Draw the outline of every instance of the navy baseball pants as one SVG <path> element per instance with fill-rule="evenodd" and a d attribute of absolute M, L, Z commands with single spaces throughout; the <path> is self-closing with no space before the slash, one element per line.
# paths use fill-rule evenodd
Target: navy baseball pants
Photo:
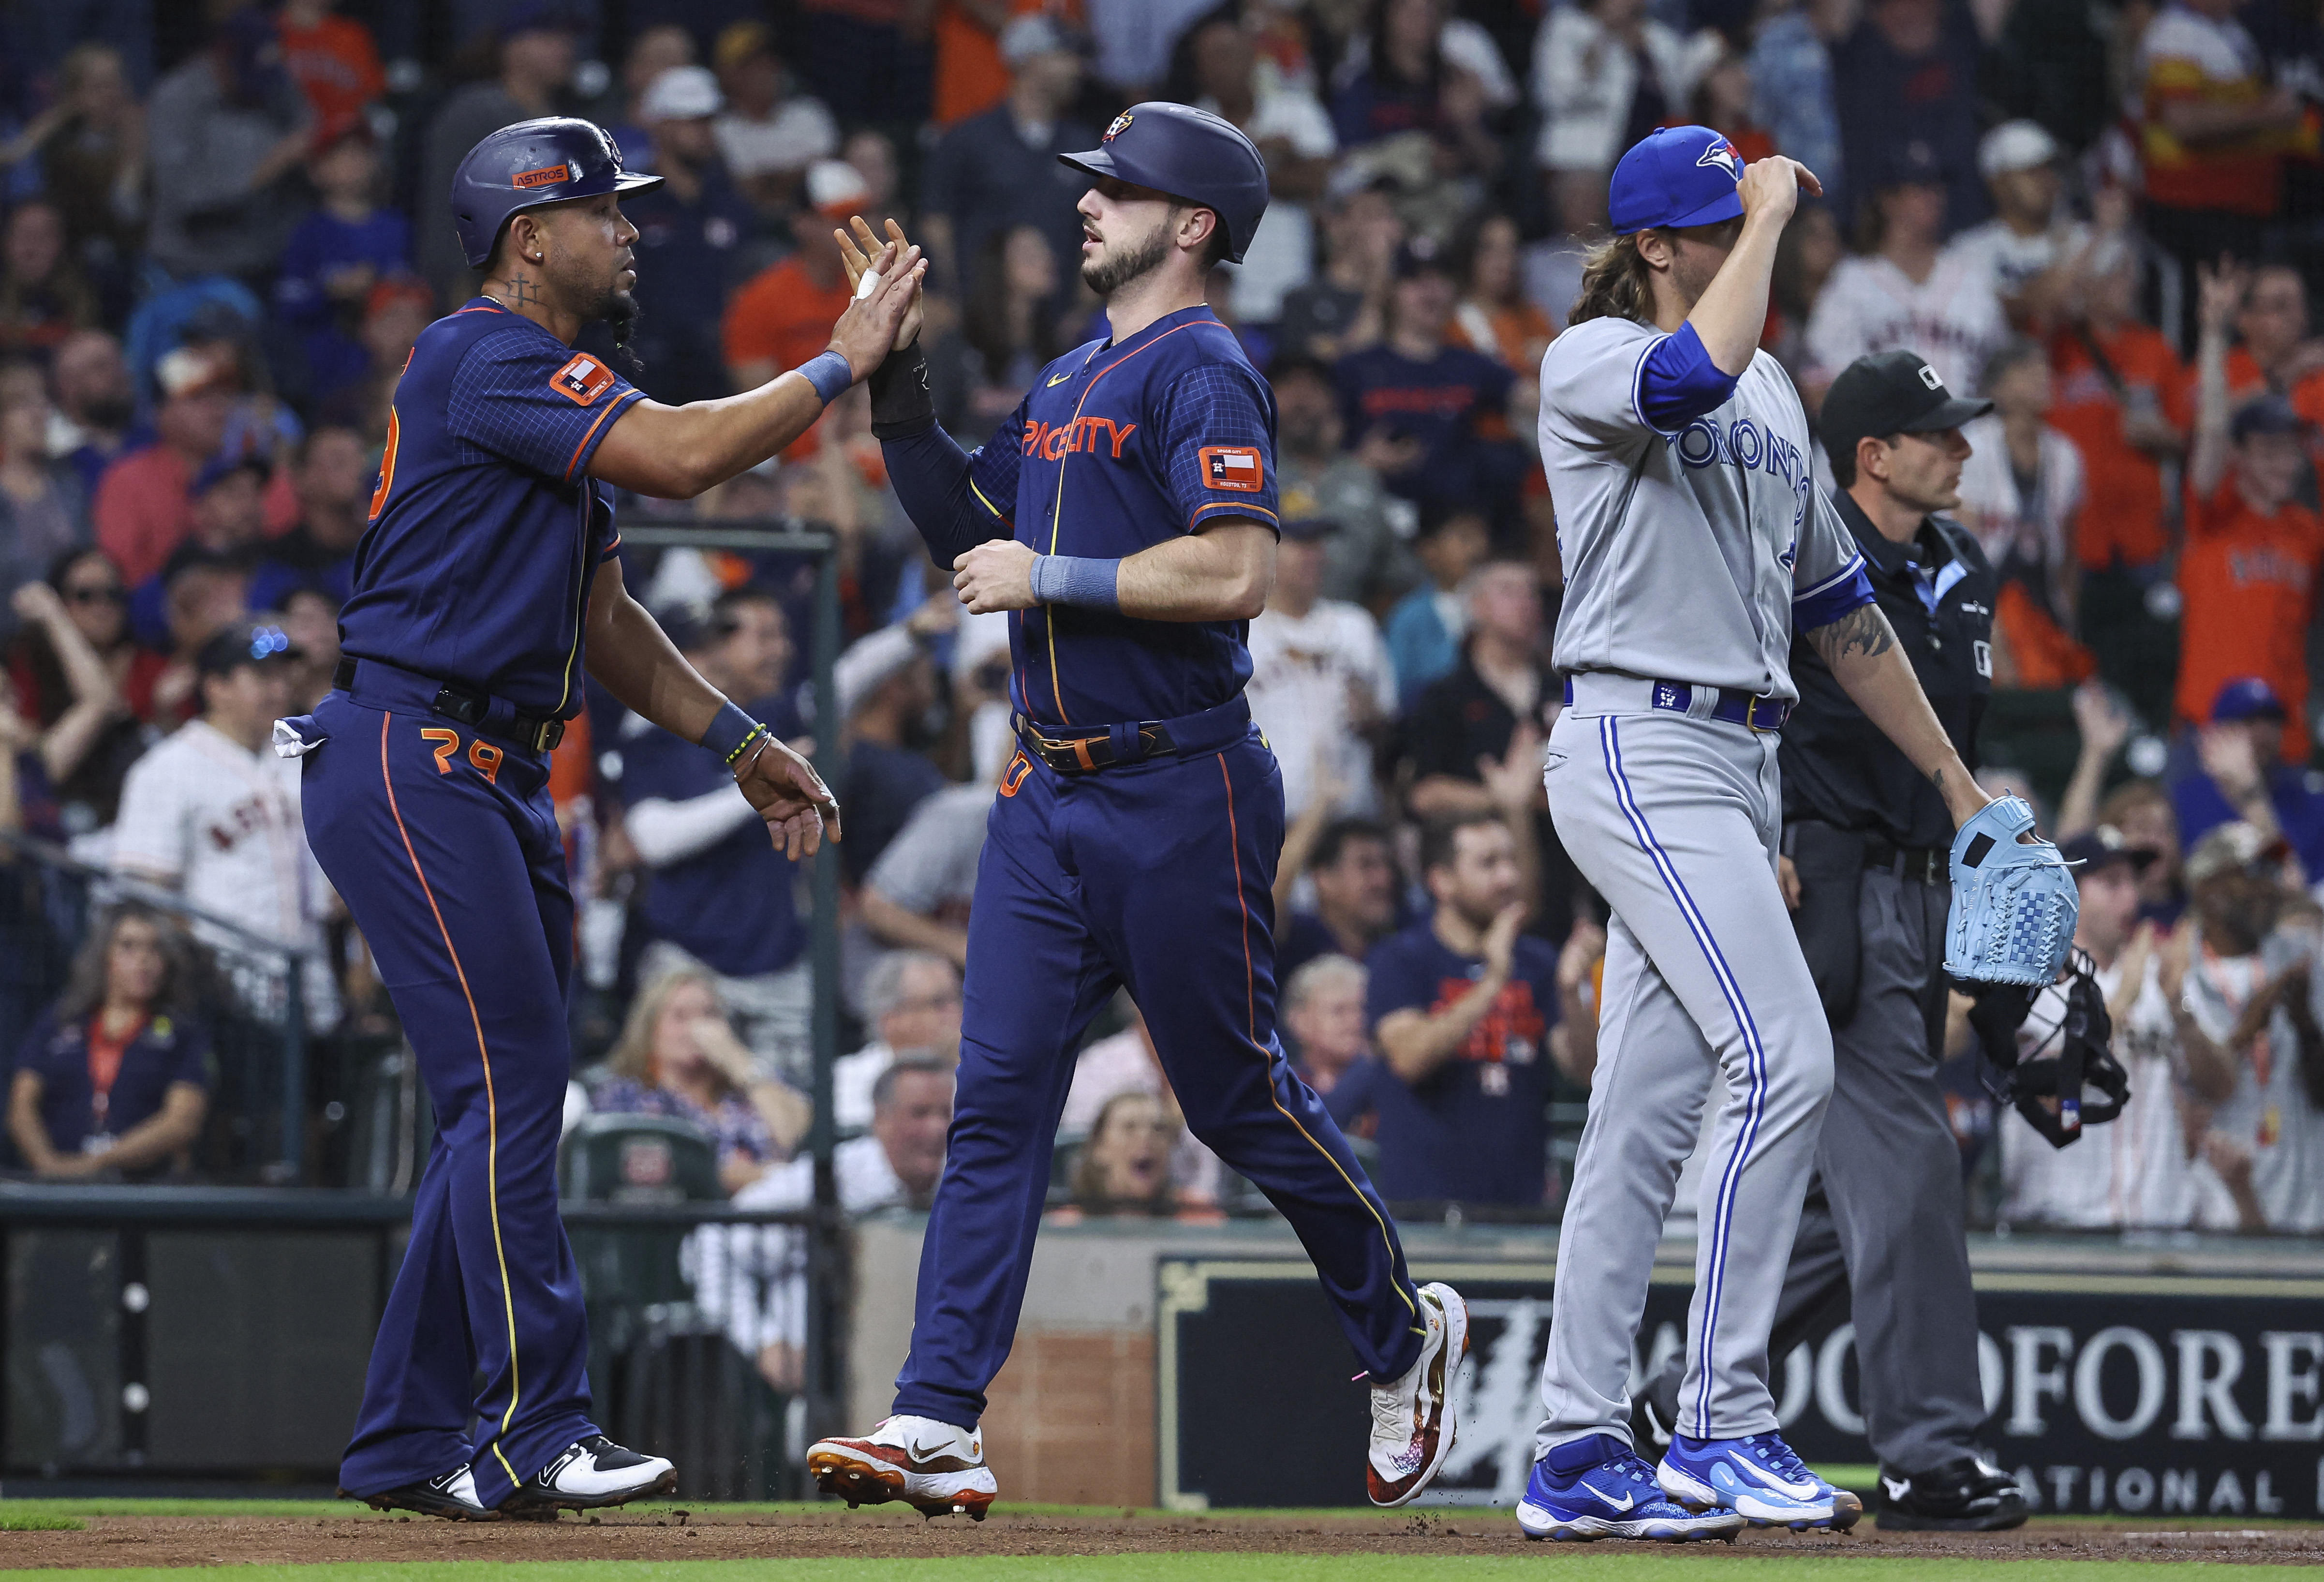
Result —
<path fill-rule="evenodd" d="M 583 1293 L 557 1206 L 556 1157 L 570 1060 L 566 1019 L 575 912 L 542 754 L 417 708 L 381 708 L 335 690 L 312 717 L 327 744 L 305 756 L 301 795 L 309 841 L 369 944 L 418 1059 L 439 1129 L 416 1194 L 410 1237 L 374 1343 L 359 1419 L 341 1467 L 342 1486 L 361 1496 L 472 1465 L 480 1499 L 493 1507 L 578 1439 L 591 1433 Z"/>
<path fill-rule="evenodd" d="M 961 1065 L 946 1160 L 923 1246 L 911 1352 L 899 1380 L 894 1410 L 973 1429 L 1013 1340 L 1049 1178 L 1054 1139 L 1084 1027 L 1120 985 L 1137 1000 L 1191 1132 L 1266 1194 L 1300 1235 L 1362 1367 L 1383 1381 L 1410 1369 L 1425 1333 L 1393 1223 L 1320 1100 L 1293 1072 L 1275 1032 L 1271 889 L 1285 825 L 1279 769 L 1244 709 L 1216 710 L 1231 738 L 1170 756 L 1069 776 L 1022 754 L 1005 772 L 982 847 L 970 925 Z"/>

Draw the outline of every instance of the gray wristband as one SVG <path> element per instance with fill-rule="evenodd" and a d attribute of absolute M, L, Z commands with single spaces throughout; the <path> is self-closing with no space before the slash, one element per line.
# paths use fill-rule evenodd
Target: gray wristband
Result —
<path fill-rule="evenodd" d="M 1118 560 L 1053 555 L 1036 555 L 1029 576 L 1033 593 L 1038 602 L 1119 611 Z"/>

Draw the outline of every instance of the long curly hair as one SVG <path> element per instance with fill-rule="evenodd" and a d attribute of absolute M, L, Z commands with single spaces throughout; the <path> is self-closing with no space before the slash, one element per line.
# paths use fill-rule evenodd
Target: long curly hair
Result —
<path fill-rule="evenodd" d="M 1618 317 L 1640 321 L 1651 320 L 1653 310 L 1652 272 L 1638 249 L 1637 234 L 1619 236 L 1593 248 L 1585 258 L 1581 289 L 1568 319 L 1568 327 L 1602 317 Z"/>

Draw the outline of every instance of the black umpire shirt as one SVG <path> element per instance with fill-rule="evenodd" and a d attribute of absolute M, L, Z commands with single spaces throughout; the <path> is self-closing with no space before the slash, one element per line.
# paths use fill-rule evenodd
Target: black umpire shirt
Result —
<path fill-rule="evenodd" d="M 1996 579 L 1975 538 L 1942 516 L 1926 518 L 1912 541 L 1901 545 L 1887 540 L 1846 492 L 1836 492 L 1833 503 L 1862 550 L 1877 606 L 1889 619 L 1947 735 L 1971 772 L 1978 766 L 1974 744 L 1991 689 L 1991 633 Z M 1955 824 L 1935 788 L 1853 703 L 1803 634 L 1795 634 L 1789 662 L 1802 699 L 1782 732 L 1779 754 L 1785 822 L 1813 820 L 1879 837 L 1902 848 L 1950 848 Z"/>

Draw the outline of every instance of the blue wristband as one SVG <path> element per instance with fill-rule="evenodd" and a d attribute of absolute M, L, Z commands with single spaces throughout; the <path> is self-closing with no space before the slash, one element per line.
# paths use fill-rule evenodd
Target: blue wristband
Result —
<path fill-rule="evenodd" d="M 814 387 L 824 404 L 827 405 L 847 391 L 854 382 L 853 370 L 845 356 L 835 350 L 826 350 L 796 370 Z"/>
<path fill-rule="evenodd" d="M 733 767 L 752 742 L 767 734 L 765 726 L 730 701 L 723 706 L 699 744 L 718 756 L 729 768 Z"/>
<path fill-rule="evenodd" d="M 1118 560 L 1052 555 L 1036 555 L 1029 579 L 1036 600 L 1045 604 L 1059 604 L 1118 612 Z"/>

